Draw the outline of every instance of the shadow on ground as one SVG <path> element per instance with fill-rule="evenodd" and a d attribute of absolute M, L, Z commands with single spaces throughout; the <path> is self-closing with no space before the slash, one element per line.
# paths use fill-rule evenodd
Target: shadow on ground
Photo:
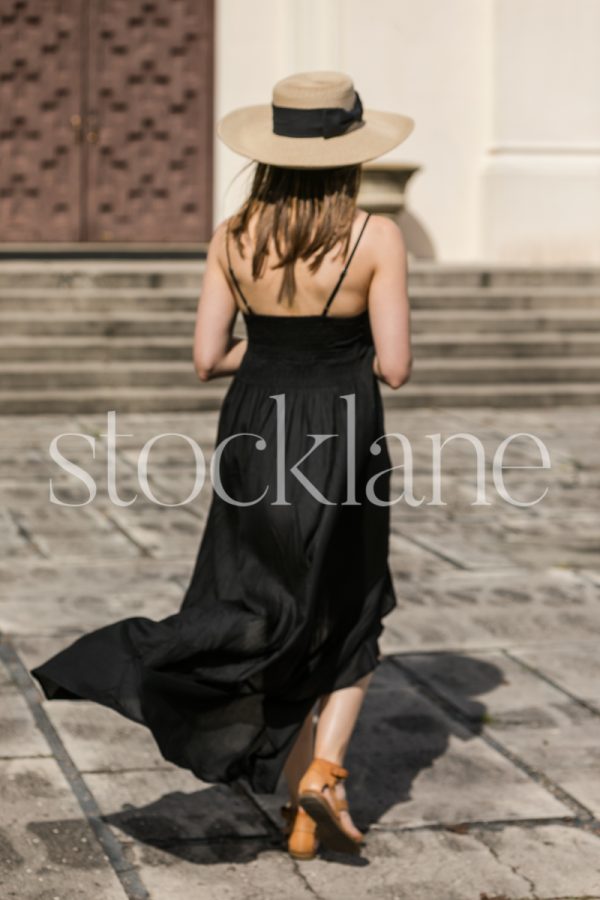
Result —
<path fill-rule="evenodd" d="M 417 776 L 445 754 L 452 734 L 464 741 L 474 738 L 481 730 L 486 711 L 485 704 L 477 698 L 493 690 L 504 679 L 501 670 L 488 662 L 448 652 L 437 654 L 403 654 L 386 658 L 378 668 L 369 688 L 345 761 L 349 771 L 348 794 L 354 818 L 360 828 L 366 830 L 392 810 L 402 814 L 402 805 L 411 800 L 412 786 Z M 249 861 L 266 849 L 283 845 L 283 840 L 266 818 L 259 818 L 255 807 L 232 790 L 223 798 L 224 786 L 211 786 L 193 793 L 171 792 L 144 807 L 127 806 L 102 818 L 146 847 L 147 862 L 152 863 L 150 848 L 199 864 Z M 457 719 L 446 714 L 443 703 L 435 702 L 421 686 L 426 683 L 448 688 L 463 714 Z"/>
<path fill-rule="evenodd" d="M 345 760 L 350 776 L 348 780 L 348 797 L 356 824 L 363 830 L 380 821 L 392 809 L 402 818 L 402 805 L 412 800 L 413 781 L 445 754 L 452 735 L 463 741 L 471 740 L 481 732 L 487 709 L 479 697 L 490 692 L 503 681 L 503 671 L 489 662 L 458 654 L 445 652 L 425 654 L 401 654 L 389 657 L 381 664 L 371 684 Z M 423 805 L 443 809 L 443 783 L 428 789 L 436 794 L 432 797 L 423 797 Z M 453 706 L 448 714 L 439 695 L 448 691 L 452 696 Z M 436 685 L 437 698 L 432 699 L 420 685 Z M 417 814 L 426 812 L 419 808 Z"/>

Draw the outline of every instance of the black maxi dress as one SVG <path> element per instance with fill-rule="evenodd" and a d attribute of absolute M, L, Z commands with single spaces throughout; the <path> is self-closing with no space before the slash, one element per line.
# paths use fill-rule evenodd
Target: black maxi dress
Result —
<path fill-rule="evenodd" d="M 374 349 L 367 311 L 351 316 L 327 316 L 368 218 L 322 314 L 297 316 L 255 314 L 246 301 L 230 263 L 231 278 L 243 301 L 249 346 L 221 404 L 216 443 L 221 455 L 213 474 L 210 507 L 193 571 L 179 610 L 159 621 L 136 615 L 89 632 L 32 671 L 48 699 L 92 700 L 148 727 L 163 757 L 209 783 L 229 783 L 244 777 L 255 792 L 274 793 L 287 756 L 307 714 L 321 695 L 352 684 L 377 666 L 382 619 L 397 603 L 388 563 L 390 463 L 379 386 L 372 369 Z"/>

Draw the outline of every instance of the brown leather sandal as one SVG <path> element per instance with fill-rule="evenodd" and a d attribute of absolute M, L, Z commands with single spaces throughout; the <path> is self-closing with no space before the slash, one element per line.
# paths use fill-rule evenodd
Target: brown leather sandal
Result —
<path fill-rule="evenodd" d="M 314 858 L 317 852 L 319 843 L 317 836 L 317 826 L 315 821 L 300 807 L 288 802 L 280 810 L 285 822 L 284 831 L 288 838 L 287 845 L 289 854 L 294 858 L 305 860 Z"/>
<path fill-rule="evenodd" d="M 348 770 L 338 764 L 319 758 L 315 758 L 301 779 L 299 786 L 299 804 L 312 818 L 317 824 L 319 831 L 319 837 L 324 846 L 336 851 L 357 854 L 364 843 L 364 839 L 356 840 L 344 827 L 340 818 L 340 811 L 348 809 L 347 799 L 338 799 L 335 790 L 336 782 L 349 776 Z M 328 787 L 333 805 L 322 792 Z"/>

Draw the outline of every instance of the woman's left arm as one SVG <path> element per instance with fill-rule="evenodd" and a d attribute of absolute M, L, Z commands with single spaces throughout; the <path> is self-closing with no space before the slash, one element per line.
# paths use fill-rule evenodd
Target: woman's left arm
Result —
<path fill-rule="evenodd" d="M 247 339 L 233 336 L 232 332 L 238 308 L 225 272 L 225 241 L 226 219 L 216 228 L 209 245 L 203 282 L 197 310 L 194 336 L 193 353 L 194 368 L 200 380 L 205 381 L 235 373 L 239 367 L 247 347 Z"/>

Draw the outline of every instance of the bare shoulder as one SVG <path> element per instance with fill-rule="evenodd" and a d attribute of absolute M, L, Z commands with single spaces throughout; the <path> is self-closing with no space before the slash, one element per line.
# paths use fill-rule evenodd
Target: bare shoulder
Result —
<path fill-rule="evenodd" d="M 369 221 L 369 225 L 367 229 L 372 246 L 379 254 L 392 252 L 399 253 L 406 253 L 404 238 L 402 232 L 398 224 L 388 216 L 377 214 L 372 214 Z"/>
<path fill-rule="evenodd" d="M 226 268 L 226 250 L 225 243 L 227 227 L 230 218 L 225 218 L 217 224 L 213 231 L 207 250 L 207 256 L 208 260 L 218 262 L 224 268 Z"/>
<path fill-rule="evenodd" d="M 220 221 L 216 226 L 213 232 L 210 243 L 216 245 L 214 246 L 224 245 L 225 237 L 230 217 L 227 217 Z"/>

